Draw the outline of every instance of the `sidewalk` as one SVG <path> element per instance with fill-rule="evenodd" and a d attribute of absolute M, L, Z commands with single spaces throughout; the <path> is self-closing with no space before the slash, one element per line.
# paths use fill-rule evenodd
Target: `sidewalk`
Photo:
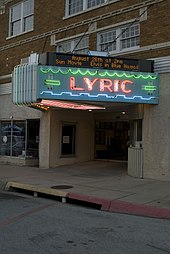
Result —
<path fill-rule="evenodd" d="M 147 216 L 170 219 L 170 181 L 161 181 L 150 179 L 139 179 L 131 177 L 127 175 L 127 164 L 122 162 L 90 161 L 92 162 L 88 162 L 71 165 L 60 166 L 55 168 L 43 169 L 32 167 L 26 167 L 6 165 L 0 165 L 0 188 L 7 190 L 13 187 L 23 189 L 31 190 L 35 193 L 44 193 L 50 195 L 60 196 L 64 202 L 79 201 L 83 201 L 101 206 L 101 210 Z"/>

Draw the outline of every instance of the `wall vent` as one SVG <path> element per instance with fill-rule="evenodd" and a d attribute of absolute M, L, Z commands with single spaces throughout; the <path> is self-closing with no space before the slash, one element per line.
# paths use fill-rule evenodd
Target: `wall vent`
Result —
<path fill-rule="evenodd" d="M 154 60 L 154 72 L 159 73 L 165 73 L 170 72 L 170 56 L 166 56 L 168 57 L 163 57 L 152 59 L 150 60 Z"/>

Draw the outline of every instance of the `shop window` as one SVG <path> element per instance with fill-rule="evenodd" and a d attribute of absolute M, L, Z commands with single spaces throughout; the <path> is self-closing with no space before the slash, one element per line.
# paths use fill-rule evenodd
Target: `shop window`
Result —
<path fill-rule="evenodd" d="M 10 17 L 9 24 L 9 36 L 15 36 L 31 30 L 33 30 L 34 20 L 34 0 L 25 0 L 27 1 L 23 1 L 11 7 L 9 11 L 10 14 L 9 19 Z"/>
<path fill-rule="evenodd" d="M 11 126 L 12 144 L 11 143 L 12 149 L 12 154 L 10 155 L 15 156 L 24 155 L 25 153 L 25 122 L 23 121 L 19 122 L 21 121 L 13 121 L 13 124 Z"/>
<path fill-rule="evenodd" d="M 33 157 L 37 158 L 38 157 L 39 143 L 39 120 L 16 121 L 15 121 L 11 120 L 13 121 L 5 121 L 0 123 L 0 155 L 12 156 L 17 157 L 27 157 L 31 158 Z"/>
<path fill-rule="evenodd" d="M 62 144 L 61 150 L 61 154 L 64 155 L 74 155 L 75 153 L 75 138 L 76 126 L 74 125 L 68 125 L 70 124 L 66 125 L 68 124 L 62 126 L 62 140 L 61 144 Z"/>
<path fill-rule="evenodd" d="M 12 133 L 11 123 L 10 121 L 8 122 L 1 122 L 1 131 L 0 148 L 0 154 L 3 155 L 10 156 L 11 152 L 11 145 L 12 141 L 11 143 Z"/>

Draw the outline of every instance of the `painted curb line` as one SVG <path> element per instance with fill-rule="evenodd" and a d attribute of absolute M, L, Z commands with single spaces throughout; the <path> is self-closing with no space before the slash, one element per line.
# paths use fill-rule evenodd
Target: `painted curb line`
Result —
<path fill-rule="evenodd" d="M 106 211 L 108 211 L 111 203 L 111 200 L 104 199 L 90 196 L 86 195 L 84 195 L 73 193 L 68 193 L 66 197 L 69 199 L 77 200 L 78 201 L 82 201 L 93 204 L 100 205 L 101 205 L 101 210 Z"/>
<path fill-rule="evenodd" d="M 153 206 L 136 204 L 124 201 L 114 200 L 110 200 L 89 196 L 73 193 L 68 193 L 66 197 L 75 200 L 87 202 L 93 204 L 97 204 L 101 205 L 101 210 L 105 211 L 121 213 L 132 215 L 136 215 L 140 216 L 164 219 L 170 219 L 170 209 L 166 208 L 160 208 Z"/>
<path fill-rule="evenodd" d="M 46 187 L 37 186 L 33 185 L 15 182 L 6 182 L 8 183 L 3 182 L 4 187 L 3 190 L 8 191 L 13 188 L 14 189 L 32 191 L 34 194 L 34 196 L 38 196 L 38 193 L 54 196 L 62 198 L 62 202 L 67 202 L 67 199 L 88 203 L 101 206 L 100 210 L 105 211 L 121 213 L 132 215 L 136 215 L 155 218 L 166 219 L 170 219 L 170 209 L 168 208 L 162 208 L 146 205 L 140 204 L 136 204 L 124 201 L 116 200 L 112 200 L 95 197 L 82 194 L 80 194 L 69 192 L 62 191 Z"/>
<path fill-rule="evenodd" d="M 142 216 L 159 218 L 166 219 L 170 219 L 170 209 L 166 208 L 161 208 L 153 206 L 138 204 L 134 204 L 129 202 L 116 200 L 112 200 L 111 203 L 109 210 L 111 212 L 121 212 L 133 215 L 138 215 Z"/>

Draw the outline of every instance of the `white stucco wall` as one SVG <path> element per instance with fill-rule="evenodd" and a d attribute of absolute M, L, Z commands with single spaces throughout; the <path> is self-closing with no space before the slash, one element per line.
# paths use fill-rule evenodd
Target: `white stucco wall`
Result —
<path fill-rule="evenodd" d="M 160 74 L 160 98 L 159 105 L 145 105 L 144 108 L 143 131 L 143 143 L 144 159 L 143 168 L 144 178 L 152 178 L 166 180 L 170 180 L 170 73 Z"/>
<path fill-rule="evenodd" d="M 39 141 L 39 167 L 44 168 L 49 168 L 50 166 L 50 134 L 51 116 L 50 111 L 47 111 L 43 113 L 40 121 L 40 127 L 39 136 L 40 134 Z"/>
<path fill-rule="evenodd" d="M 18 106 L 12 103 L 12 100 L 11 95 L 7 94 L 9 95 L 0 95 L 0 120 L 11 120 L 10 116 L 11 117 L 12 116 L 14 120 L 18 120 L 35 119 L 39 119 L 41 116 L 42 112 L 39 110 L 34 109 L 26 106 Z"/>
<path fill-rule="evenodd" d="M 87 111 L 67 110 L 57 109 L 55 110 L 51 110 L 45 114 L 45 116 L 41 118 L 40 129 L 41 130 L 40 135 L 40 167 L 54 167 L 59 165 L 70 164 L 79 162 L 88 161 L 94 159 L 94 126 L 93 113 Z M 61 156 L 61 132 L 63 123 L 67 123 L 76 124 L 76 152 L 75 156 Z"/>

